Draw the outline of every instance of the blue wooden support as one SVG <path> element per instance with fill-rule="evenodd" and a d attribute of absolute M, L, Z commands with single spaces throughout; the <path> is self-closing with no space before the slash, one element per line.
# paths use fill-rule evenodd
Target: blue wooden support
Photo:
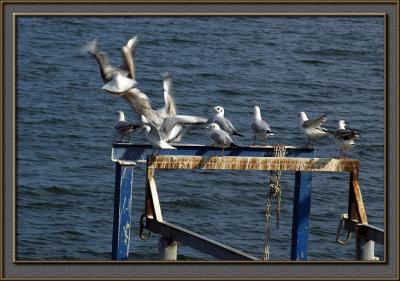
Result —
<path fill-rule="evenodd" d="M 124 260 L 128 259 L 130 238 L 131 220 L 131 207 L 132 197 L 133 175 L 133 164 L 121 165 L 118 161 L 116 164 L 115 191 L 114 196 L 114 217 L 113 226 L 112 249 L 112 260 Z"/>
<path fill-rule="evenodd" d="M 114 212 L 112 247 L 112 260 L 124 260 L 128 258 L 129 250 L 131 219 L 131 209 L 133 178 L 133 171 L 135 162 L 146 162 L 148 155 L 168 155 L 201 156 L 207 157 L 220 155 L 221 149 L 212 146 L 185 144 L 172 144 L 177 150 L 155 149 L 150 145 L 143 144 L 117 143 L 112 145 L 112 153 L 111 158 L 116 164 Z M 311 173 L 304 173 L 296 172 L 296 182 L 295 201 L 292 230 L 292 259 L 307 259 L 308 224 L 310 209 L 310 201 Z M 249 146 L 237 148 L 226 148 L 224 151 L 224 156 L 258 157 L 274 157 L 274 151 L 272 146 Z M 314 148 L 306 147 L 296 147 L 286 146 L 286 157 L 313 157 L 315 152 Z"/>
<path fill-rule="evenodd" d="M 308 241 L 309 223 L 311 200 L 311 187 L 312 173 L 308 172 L 295 172 L 295 181 L 294 198 L 293 207 L 292 230 L 291 253 L 291 260 L 307 260 L 308 248 Z"/>

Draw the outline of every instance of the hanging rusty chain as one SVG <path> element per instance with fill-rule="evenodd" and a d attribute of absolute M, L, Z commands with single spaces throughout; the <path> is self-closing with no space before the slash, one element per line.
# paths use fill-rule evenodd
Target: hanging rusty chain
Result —
<path fill-rule="evenodd" d="M 281 188 L 280 183 L 281 171 L 279 170 L 277 171 L 270 171 L 270 181 L 269 185 L 270 189 L 267 195 L 266 203 L 265 222 L 265 229 L 264 252 L 264 260 L 269 260 L 270 238 L 271 213 L 272 209 L 272 197 L 276 198 L 276 216 L 277 220 L 276 224 L 276 228 L 279 229 L 280 212 L 281 200 Z M 281 144 L 273 144 L 274 153 L 273 157 L 285 157 L 286 149 L 285 145 Z"/>

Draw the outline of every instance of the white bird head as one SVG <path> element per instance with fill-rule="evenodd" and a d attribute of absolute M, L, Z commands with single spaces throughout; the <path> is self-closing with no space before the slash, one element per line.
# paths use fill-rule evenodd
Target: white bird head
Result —
<path fill-rule="evenodd" d="M 254 106 L 254 118 L 256 118 L 261 119 L 261 115 L 260 108 L 258 106 Z"/>
<path fill-rule="evenodd" d="M 116 113 L 118 121 L 125 121 L 125 117 L 123 112 L 121 111 L 117 111 Z"/>
<path fill-rule="evenodd" d="M 303 122 L 308 120 L 308 118 L 305 112 L 300 112 L 299 114 L 300 120 L 301 125 Z"/>
<path fill-rule="evenodd" d="M 212 123 L 206 127 L 209 128 L 212 130 L 220 130 L 221 129 L 219 125 L 215 123 Z"/>
<path fill-rule="evenodd" d="M 344 120 L 339 120 L 338 123 L 338 129 L 343 129 L 344 131 L 346 124 Z"/>
<path fill-rule="evenodd" d="M 215 106 L 217 107 L 213 107 L 213 110 L 218 114 L 222 114 L 223 116 L 224 112 L 224 108 L 221 106 Z"/>

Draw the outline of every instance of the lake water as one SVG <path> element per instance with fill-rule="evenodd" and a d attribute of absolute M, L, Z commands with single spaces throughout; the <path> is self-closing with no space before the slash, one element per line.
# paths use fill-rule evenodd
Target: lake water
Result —
<path fill-rule="evenodd" d="M 299 129 L 298 112 L 305 111 L 311 118 L 323 113 L 328 114 L 327 128 L 335 129 L 338 119 L 345 119 L 349 127 L 358 128 L 361 135 L 356 147 L 350 152 L 350 157 L 361 160 L 360 183 L 370 225 L 383 227 L 384 217 L 384 17 L 173 17 L 47 17 L 18 16 L 17 21 L 17 186 L 17 260 L 111 260 L 114 179 L 115 167 L 110 159 L 112 143 L 119 139 L 113 130 L 115 111 L 123 110 L 128 120 L 138 120 L 124 99 L 108 95 L 101 90 L 102 84 L 96 61 L 80 51 L 87 41 L 97 38 L 113 64 L 121 64 L 120 48 L 132 35 L 138 35 L 140 40 L 135 59 L 139 88 L 149 96 L 155 109 L 163 105 L 161 73 L 167 71 L 172 73 L 174 80 L 174 93 L 179 113 L 210 117 L 210 106 L 223 105 L 225 114 L 245 137 L 235 139 L 239 145 L 252 144 L 251 124 L 253 105 L 259 105 L 263 116 L 276 134 L 269 142 L 303 147 L 308 141 Z M 160 171 L 156 176 L 164 219 L 261 258 L 263 253 L 265 201 L 268 188 L 268 174 L 264 172 Z M 339 216 L 347 211 L 348 189 L 348 174 L 321 174 L 313 176 L 309 247 L 309 260 L 354 260 L 354 237 L 350 244 L 342 246 L 334 242 Z M 294 173 L 282 173 L 282 206 L 280 228 L 276 230 L 272 219 L 270 260 L 289 260 L 290 246 Z M 147 241 L 138 239 L 138 221 L 143 210 L 145 166 L 136 168 L 133 195 L 133 224 L 129 260 L 157 260 L 157 234 Z M 337 157 L 338 150 L 332 137 L 317 142 L 317 157 Z M 187 130 L 182 143 L 211 144 L 206 129 Z M 178 246 L 178 260 L 208 260 L 214 258 L 183 245 Z M 377 244 L 376 255 L 383 259 L 384 247 Z M 143 136 L 134 136 L 134 143 L 145 143 Z"/>

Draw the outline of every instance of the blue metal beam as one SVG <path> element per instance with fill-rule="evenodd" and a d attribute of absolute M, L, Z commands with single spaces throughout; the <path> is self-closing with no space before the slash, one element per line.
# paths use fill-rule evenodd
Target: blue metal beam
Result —
<path fill-rule="evenodd" d="M 152 145 L 144 144 L 115 143 L 112 147 L 112 161 L 130 161 L 145 162 L 148 155 L 170 155 L 203 156 L 221 156 L 221 149 L 211 146 L 187 144 L 171 144 L 178 149 L 174 150 L 164 149 L 153 149 Z M 235 156 L 258 157 L 272 157 L 274 153 L 272 146 L 244 146 L 237 148 L 228 148 L 224 149 L 223 156 Z M 301 148 L 288 146 L 286 149 L 286 157 L 297 157 L 301 155 L 311 157 L 315 151 L 314 148 L 305 147 Z"/>
<path fill-rule="evenodd" d="M 124 260 L 128 259 L 129 253 L 130 234 L 131 222 L 131 207 L 132 197 L 133 175 L 133 165 L 121 165 L 116 163 L 115 191 L 114 196 L 114 217 L 113 226 L 112 249 L 112 260 Z"/>
<path fill-rule="evenodd" d="M 310 215 L 311 197 L 311 187 L 312 173 L 306 172 L 295 172 L 295 181 L 294 198 L 293 207 L 292 230 L 291 253 L 291 260 L 307 260 L 308 248 L 309 219 Z"/>

